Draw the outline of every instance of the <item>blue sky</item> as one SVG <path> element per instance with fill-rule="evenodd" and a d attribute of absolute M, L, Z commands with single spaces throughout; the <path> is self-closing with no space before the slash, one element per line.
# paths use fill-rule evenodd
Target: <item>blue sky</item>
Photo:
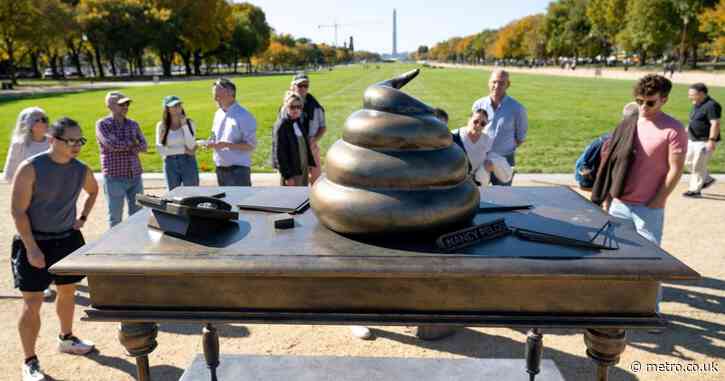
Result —
<path fill-rule="evenodd" d="M 437 42 L 456 36 L 463 36 L 475 33 L 487 28 L 498 28 L 516 19 L 532 14 L 544 12 L 550 0 L 485 1 L 481 0 L 405 0 L 371 0 L 355 1 L 313 0 L 292 1 L 278 0 L 250 0 L 250 2 L 262 8 L 265 13 L 269 24 L 279 33 L 288 33 L 298 37 L 307 37 L 316 42 L 332 43 L 334 39 L 334 28 L 318 28 L 318 25 L 330 25 L 336 22 L 341 25 L 338 29 L 338 44 L 342 45 L 350 36 L 354 37 L 356 50 L 365 50 L 383 53 L 390 53 L 392 49 L 392 18 L 393 8 L 397 9 L 398 21 L 398 52 L 412 51 L 421 45 L 431 46 Z"/>

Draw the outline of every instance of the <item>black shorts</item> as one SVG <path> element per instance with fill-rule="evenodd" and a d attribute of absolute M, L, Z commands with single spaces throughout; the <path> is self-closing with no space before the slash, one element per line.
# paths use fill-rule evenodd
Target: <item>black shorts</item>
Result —
<path fill-rule="evenodd" d="M 73 230 L 69 236 L 60 239 L 36 240 L 39 247 L 45 257 L 46 267 L 41 269 L 33 266 L 28 262 L 26 249 L 22 241 L 19 236 L 15 236 L 12 243 L 12 268 L 15 288 L 25 292 L 41 292 L 47 288 L 52 283 L 59 285 L 73 284 L 81 281 L 86 276 L 62 276 L 51 274 L 48 270 L 51 266 L 67 256 L 85 244 L 84 238 L 79 230 Z"/>

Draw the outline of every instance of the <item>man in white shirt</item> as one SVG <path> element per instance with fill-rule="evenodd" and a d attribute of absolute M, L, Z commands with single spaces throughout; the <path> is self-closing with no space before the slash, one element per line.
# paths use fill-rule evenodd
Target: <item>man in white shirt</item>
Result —
<path fill-rule="evenodd" d="M 207 146 L 214 150 L 213 158 L 216 166 L 217 181 L 220 186 L 251 186 L 251 155 L 256 146 L 256 120 L 251 113 L 239 105 L 236 100 L 236 87 L 229 79 L 221 78 L 214 83 L 213 90 L 213 96 L 219 107 L 214 116 L 212 133 Z"/>

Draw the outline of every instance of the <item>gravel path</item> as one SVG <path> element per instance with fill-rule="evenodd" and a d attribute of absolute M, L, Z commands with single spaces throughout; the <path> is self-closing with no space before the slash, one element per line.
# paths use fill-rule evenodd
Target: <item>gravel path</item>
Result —
<path fill-rule="evenodd" d="M 704 280 L 691 284 L 664 284 L 663 312 L 671 324 L 667 332 L 658 336 L 642 332 L 629 332 L 629 344 L 618 367 L 611 372 L 611 380 L 725 380 L 725 240 L 721 224 L 725 219 L 725 179 L 720 177 L 718 182 L 699 200 L 683 198 L 684 184 L 680 184 L 667 208 L 663 247 L 702 274 Z M 221 349 L 224 354 L 360 356 L 455 358 L 522 358 L 524 352 L 525 332 L 511 329 L 464 329 L 452 337 L 436 342 L 417 341 L 406 327 L 381 327 L 374 330 L 376 340 L 362 341 L 352 338 L 347 327 L 252 325 L 220 324 Z M 45 303 L 42 312 L 43 322 L 37 348 L 43 367 L 52 380 L 133 380 L 135 375 L 134 359 L 126 356 L 116 337 L 116 324 L 81 322 L 82 310 L 89 305 L 88 288 L 81 285 L 77 299 L 75 334 L 96 342 L 99 352 L 86 357 L 77 357 L 56 353 L 55 338 L 58 328 L 52 303 Z M 177 380 L 196 354 L 202 351 L 199 324 L 162 324 L 158 340 L 159 346 L 150 357 L 153 380 Z M 19 380 L 22 357 L 16 325 L 21 305 L 18 292 L 14 290 L 7 256 L 0 275 L 0 339 L 7 361 L 0 362 L 0 380 Z M 544 358 L 553 360 L 567 380 L 593 380 L 593 365 L 586 356 L 582 335 L 574 331 L 546 330 Z M 702 372 L 648 371 L 632 372 L 631 367 L 636 361 L 646 364 L 717 364 L 717 370 Z M 8 254 L 14 229 L 9 211 L 9 186 L 0 183 L 0 215 L 7 216 L 0 225 L 0 241 Z M 105 202 L 102 193 L 84 231 L 87 241 L 97 239 L 107 228 Z M 560 184 L 571 185 L 570 175 L 517 175 L 515 185 L 543 186 Z M 163 193 L 165 184 L 156 174 L 144 180 L 148 192 Z M 276 175 L 254 175 L 255 186 L 277 184 Z M 202 175 L 202 185 L 213 185 L 213 177 Z"/>

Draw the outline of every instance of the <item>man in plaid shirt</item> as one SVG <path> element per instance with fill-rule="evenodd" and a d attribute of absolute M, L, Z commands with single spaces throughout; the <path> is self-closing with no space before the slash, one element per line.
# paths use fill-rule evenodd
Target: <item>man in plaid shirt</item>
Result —
<path fill-rule="evenodd" d="M 142 169 L 138 153 L 147 151 L 147 143 L 137 122 L 127 118 L 128 109 L 132 100 L 119 92 L 109 92 L 106 96 L 106 105 L 110 111 L 110 115 L 97 121 L 96 126 L 96 135 L 100 150 L 102 171 L 104 178 L 104 190 L 107 199 L 110 227 L 114 226 L 122 221 L 124 198 L 126 198 L 130 216 L 141 208 L 135 204 L 135 195 L 143 192 Z"/>

